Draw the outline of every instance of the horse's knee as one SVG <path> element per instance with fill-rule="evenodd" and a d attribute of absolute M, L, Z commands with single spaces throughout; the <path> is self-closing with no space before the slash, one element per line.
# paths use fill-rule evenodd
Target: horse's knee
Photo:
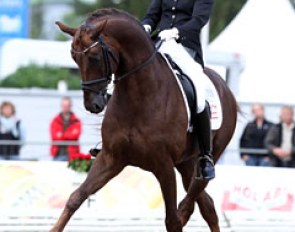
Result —
<path fill-rule="evenodd" d="M 81 187 L 79 187 L 76 191 L 72 193 L 68 201 L 67 202 L 65 207 L 71 212 L 75 212 L 85 200 L 88 196 L 87 192 Z"/>

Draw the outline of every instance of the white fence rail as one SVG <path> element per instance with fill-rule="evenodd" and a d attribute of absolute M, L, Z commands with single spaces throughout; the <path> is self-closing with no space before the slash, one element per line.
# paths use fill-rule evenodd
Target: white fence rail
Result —
<path fill-rule="evenodd" d="M 94 212 L 90 215 L 88 210 L 87 212 L 79 211 L 71 220 L 65 230 L 67 232 L 151 232 L 165 232 L 164 219 L 163 215 L 154 215 L 149 217 L 142 215 L 134 217 L 122 214 L 118 215 L 98 215 Z M 219 215 L 220 221 L 220 227 L 222 232 L 295 232 L 295 224 L 294 215 L 289 214 L 267 213 L 263 215 L 251 212 L 252 213 L 236 212 L 226 212 Z M 48 232 L 56 221 L 60 211 L 52 210 L 32 213 L 29 217 L 27 213 L 22 214 L 21 212 L 7 212 L 4 214 L 0 215 L 0 227 L 2 232 Z M 200 215 L 194 215 L 188 224 L 184 229 L 185 232 L 210 232 L 209 228 Z"/>

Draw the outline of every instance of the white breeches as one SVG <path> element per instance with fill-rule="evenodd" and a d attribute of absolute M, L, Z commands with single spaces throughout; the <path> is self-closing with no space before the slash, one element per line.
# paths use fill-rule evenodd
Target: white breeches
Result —
<path fill-rule="evenodd" d="M 200 113 L 204 111 L 206 98 L 205 97 L 205 78 L 207 78 L 204 73 L 203 70 L 202 66 L 196 62 L 194 60 L 180 43 L 178 43 L 173 39 L 171 39 L 171 40 L 163 42 L 159 50 L 161 53 L 165 53 L 171 56 L 171 57 L 176 64 L 181 68 L 183 72 L 189 76 L 193 83 L 195 87 L 197 96 L 197 113 Z"/>

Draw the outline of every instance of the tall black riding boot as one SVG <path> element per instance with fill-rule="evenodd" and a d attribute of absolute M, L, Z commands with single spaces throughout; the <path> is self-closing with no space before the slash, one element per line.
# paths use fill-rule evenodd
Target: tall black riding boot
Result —
<path fill-rule="evenodd" d="M 214 178 L 215 176 L 215 171 L 213 158 L 212 151 L 211 127 L 211 116 L 210 107 L 208 103 L 206 101 L 206 106 L 203 112 L 198 114 L 196 119 L 197 121 L 197 133 L 200 150 L 200 153 L 198 167 L 198 174 L 196 178 L 199 179 L 206 180 L 210 180 Z"/>

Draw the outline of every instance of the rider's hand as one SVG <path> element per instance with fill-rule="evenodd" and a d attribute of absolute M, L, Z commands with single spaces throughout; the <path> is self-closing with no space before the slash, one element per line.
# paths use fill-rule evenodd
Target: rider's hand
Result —
<path fill-rule="evenodd" d="M 159 33 L 159 38 L 160 36 L 161 40 L 168 41 L 172 39 L 178 39 L 179 37 L 179 32 L 177 28 L 171 28 L 173 29 L 165 30 Z"/>
<path fill-rule="evenodd" d="M 151 33 L 151 26 L 146 24 L 142 26 L 144 27 L 144 28 L 147 33 Z"/>

